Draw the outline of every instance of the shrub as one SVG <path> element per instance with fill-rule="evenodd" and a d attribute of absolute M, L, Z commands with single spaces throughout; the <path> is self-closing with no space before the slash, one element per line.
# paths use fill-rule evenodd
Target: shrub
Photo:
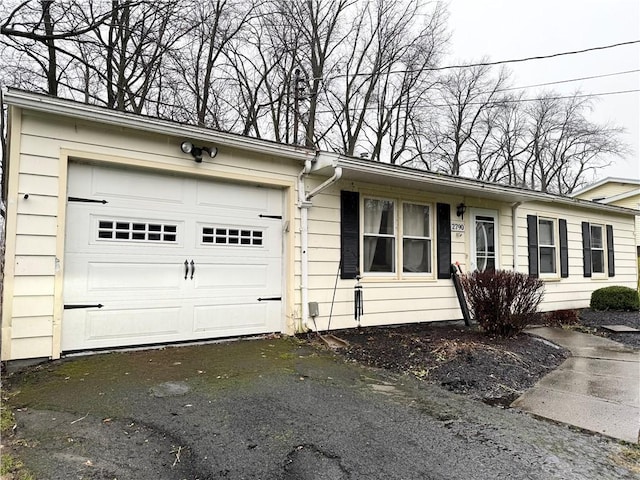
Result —
<path fill-rule="evenodd" d="M 535 319 L 537 309 L 542 300 L 544 285 L 542 281 L 522 273 L 498 270 L 494 272 L 475 272 L 461 276 L 461 282 L 467 298 L 471 314 L 486 333 L 504 336 L 511 336 L 520 332 Z"/>
<path fill-rule="evenodd" d="M 566 309 L 562 310 L 557 310 L 545 313 L 541 316 L 545 325 L 555 326 L 577 324 L 579 320 L 577 311 L 572 309 Z"/>
<path fill-rule="evenodd" d="M 631 288 L 622 286 L 611 286 L 598 289 L 593 292 L 591 296 L 590 307 L 594 310 L 611 310 L 636 311 L 640 309 L 640 300 L 637 291 Z"/>

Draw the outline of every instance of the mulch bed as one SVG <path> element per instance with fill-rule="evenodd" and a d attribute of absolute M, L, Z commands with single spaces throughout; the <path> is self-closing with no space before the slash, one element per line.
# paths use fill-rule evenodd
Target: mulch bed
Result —
<path fill-rule="evenodd" d="M 569 356 L 568 351 L 526 334 L 522 334 L 509 338 L 490 337 L 475 327 L 465 327 L 462 323 L 446 323 L 415 324 L 387 327 L 367 327 L 334 332 L 336 336 L 349 342 L 349 347 L 338 351 L 347 358 L 374 367 L 412 375 L 424 381 L 438 384 L 456 393 L 464 394 L 493 405 L 507 406 L 542 377 L 553 370 Z M 640 334 L 612 334 L 601 329 L 600 325 L 617 324 L 636 326 L 640 317 L 638 312 L 601 312 L 581 311 L 580 324 L 571 327 L 579 330 L 602 335 L 635 348 L 640 348 Z"/>

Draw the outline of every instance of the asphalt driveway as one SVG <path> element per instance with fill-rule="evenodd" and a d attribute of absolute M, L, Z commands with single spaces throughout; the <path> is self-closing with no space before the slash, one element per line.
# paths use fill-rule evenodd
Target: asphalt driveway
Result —
<path fill-rule="evenodd" d="M 96 355 L 61 360 L 9 377 L 6 393 L 17 410 L 16 452 L 38 479 L 434 479 L 588 479 L 639 478 L 625 467 L 623 443 L 531 417 L 524 413 L 487 406 L 415 380 L 349 364 L 327 351 L 290 338 L 270 338 L 205 345 Z"/>

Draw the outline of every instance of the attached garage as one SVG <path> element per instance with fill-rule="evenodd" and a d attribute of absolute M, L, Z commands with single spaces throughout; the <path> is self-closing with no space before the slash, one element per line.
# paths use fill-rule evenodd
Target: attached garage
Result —
<path fill-rule="evenodd" d="M 158 345 L 279 332 L 290 334 L 296 332 L 299 313 L 296 283 L 295 225 L 298 221 L 296 205 L 299 172 L 316 156 L 314 151 L 101 108 L 26 92 L 10 91 L 4 97 L 9 105 L 9 153 L 4 166 L 4 197 L 7 207 L 5 263 L 2 296 L 1 360 L 57 358 L 66 353 L 123 347 Z M 218 155 L 202 159 L 180 147 L 187 141 L 199 148 L 216 149 Z"/>
<path fill-rule="evenodd" d="M 73 163 L 69 165 L 64 280 L 64 313 L 62 325 L 62 351 L 182 341 L 282 331 L 282 219 L 283 199 L 281 190 L 185 177 L 172 176 L 137 170 L 111 168 Z"/>

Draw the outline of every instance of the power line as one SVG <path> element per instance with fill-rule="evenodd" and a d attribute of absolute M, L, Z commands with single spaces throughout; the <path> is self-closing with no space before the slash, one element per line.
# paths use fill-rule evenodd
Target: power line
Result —
<path fill-rule="evenodd" d="M 563 80 L 543 83 L 522 86 L 516 87 L 512 87 L 496 90 L 496 92 L 505 91 L 517 90 L 537 87 L 568 83 L 579 81 L 595 79 L 616 76 L 640 72 L 640 69 L 636 69 L 634 70 L 630 70 L 612 73 L 589 76 Z"/>
<path fill-rule="evenodd" d="M 407 73 L 415 73 L 425 71 L 441 71 L 451 69 L 459 69 L 484 66 L 492 66 L 505 64 L 518 63 L 559 57 L 564 56 L 573 55 L 603 50 L 640 43 L 640 39 L 601 46 L 591 47 L 583 49 L 553 53 L 554 54 L 532 56 L 522 58 L 501 60 L 495 61 L 443 66 L 439 67 L 428 67 L 413 69 L 390 70 L 388 73 L 398 74 Z M 352 76 L 372 76 L 372 72 L 363 73 L 343 74 L 337 74 L 330 77 L 330 79 Z"/>
<path fill-rule="evenodd" d="M 553 96 L 532 98 L 520 99 L 501 99 L 484 102 L 470 102 L 464 105 L 496 105 L 510 103 L 518 103 L 533 102 L 543 100 L 560 100 L 578 98 L 582 98 L 606 96 L 634 93 L 640 92 L 640 89 L 632 89 L 630 90 L 616 91 L 587 94 L 581 94 L 562 96 Z M 450 106 L 452 104 L 429 104 L 422 107 L 427 108 L 445 108 Z M 325 113 L 336 113 L 336 111 L 341 111 L 341 109 L 335 110 L 316 110 L 316 113 L 320 114 Z M 381 108 L 389 108 L 385 106 L 371 106 L 369 107 L 365 107 L 365 110 L 375 110 Z"/>
<path fill-rule="evenodd" d="M 432 68 L 432 70 L 440 70 L 456 68 L 465 68 L 477 66 L 489 66 L 512 63 L 519 63 L 529 61 L 553 58 L 561 56 L 573 55 L 602 50 L 640 43 L 640 39 L 601 46 L 587 48 L 579 50 L 567 51 L 544 55 L 534 56 L 516 59 L 511 59 L 488 62 L 481 62 L 465 65 L 452 65 Z"/>

